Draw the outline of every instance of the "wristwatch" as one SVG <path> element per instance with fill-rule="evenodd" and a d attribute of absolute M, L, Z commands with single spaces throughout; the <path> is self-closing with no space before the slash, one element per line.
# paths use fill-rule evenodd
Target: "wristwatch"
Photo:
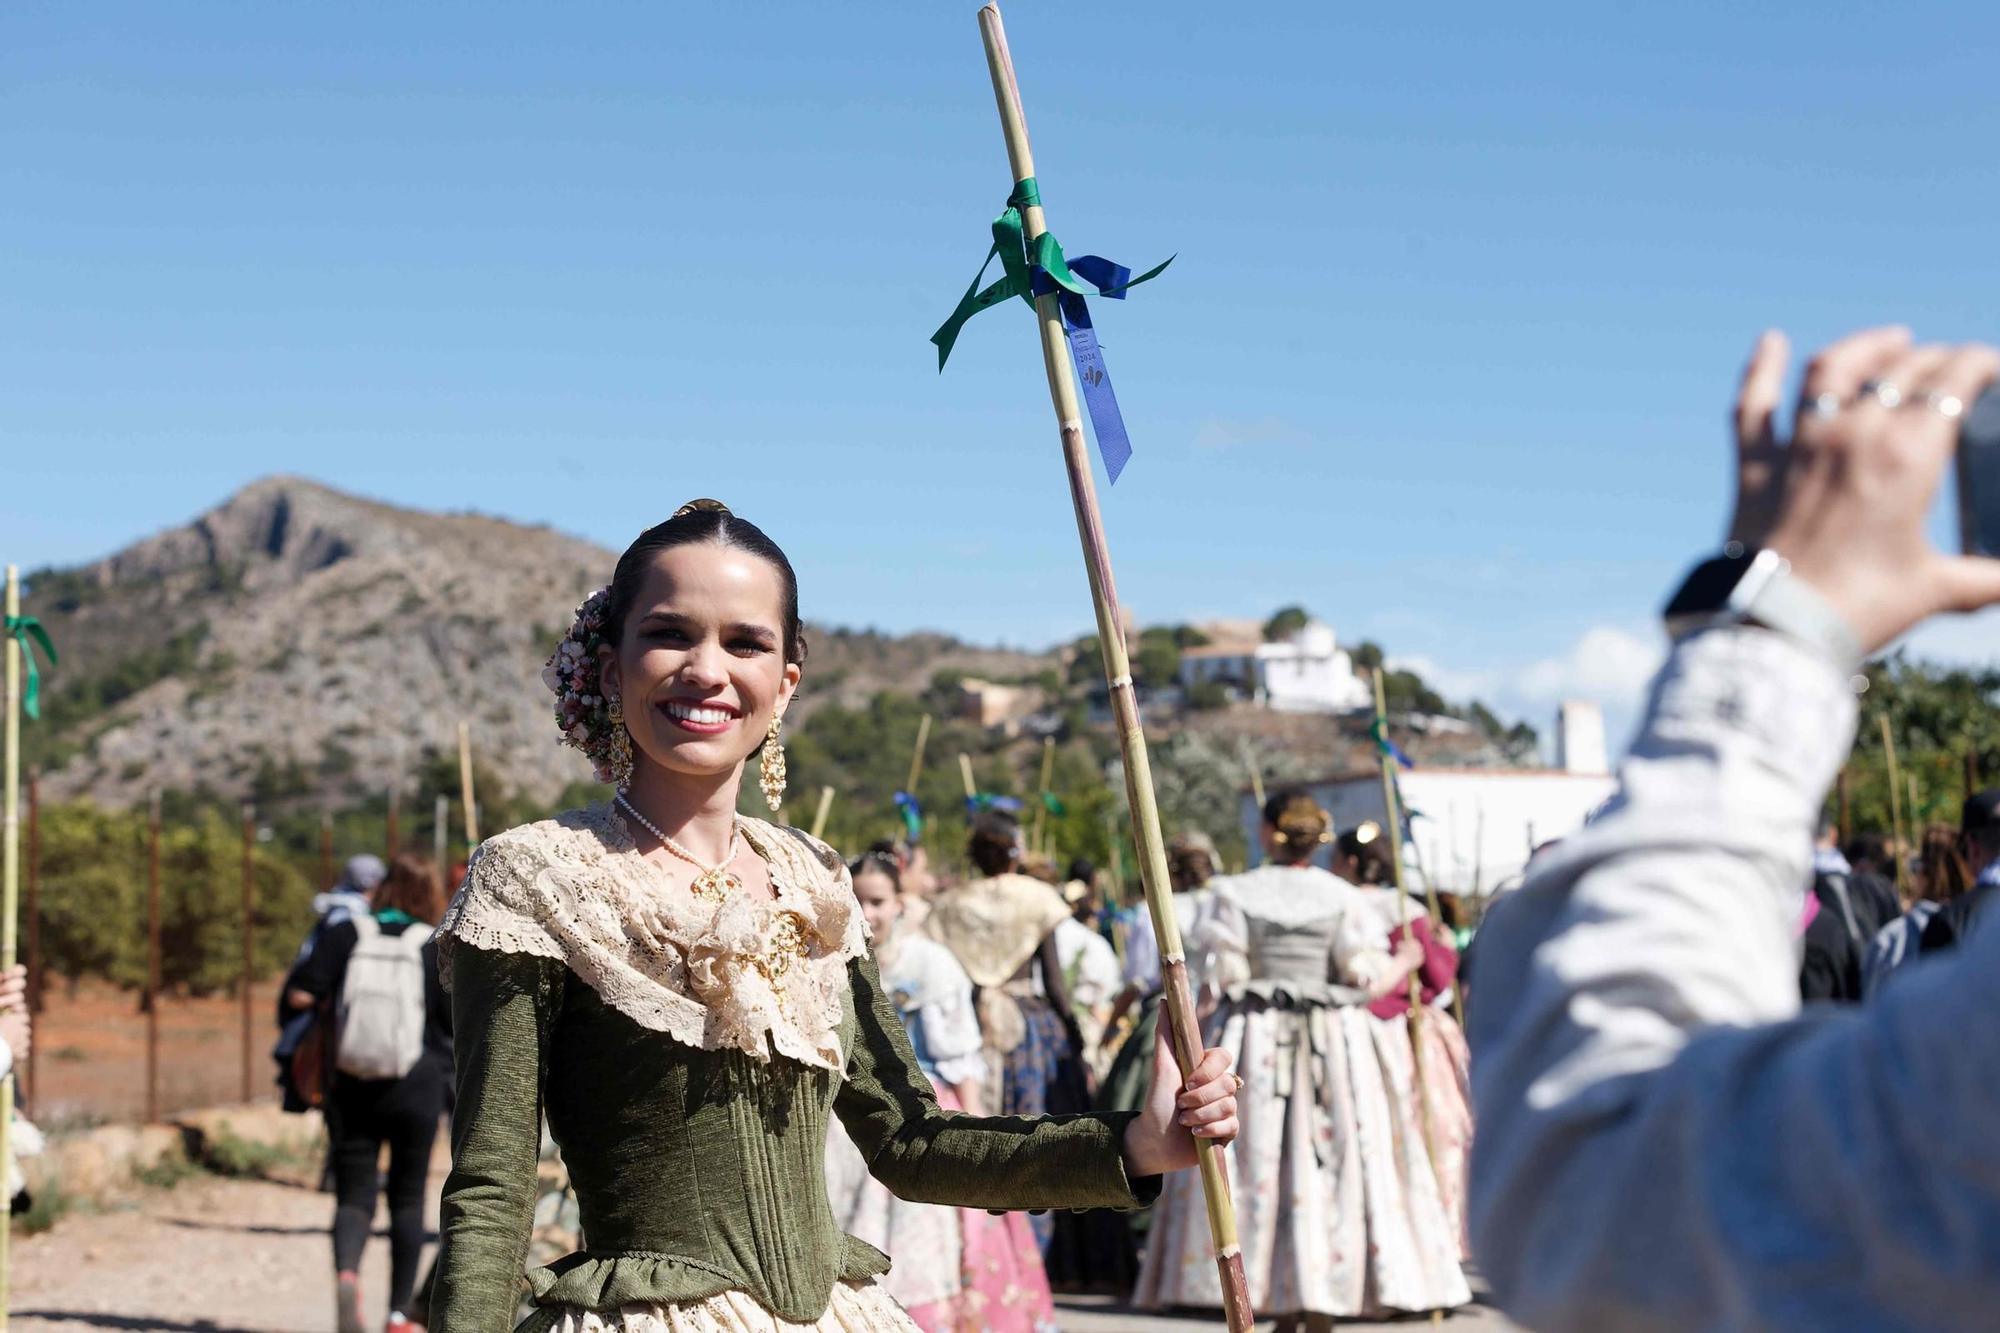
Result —
<path fill-rule="evenodd" d="M 1664 609 L 1667 631 L 1676 639 L 1701 628 L 1722 624 L 1752 624 L 1782 633 L 1824 654 L 1845 673 L 1858 670 L 1862 657 L 1860 642 L 1843 618 L 1810 583 L 1793 575 L 1788 561 L 1774 550 L 1746 548 L 1732 542 L 1717 556 L 1697 564 Z"/>

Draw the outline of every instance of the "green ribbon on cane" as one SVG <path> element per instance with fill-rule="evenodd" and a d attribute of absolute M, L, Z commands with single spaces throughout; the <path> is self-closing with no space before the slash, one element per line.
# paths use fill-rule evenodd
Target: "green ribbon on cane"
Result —
<path fill-rule="evenodd" d="M 17 641 L 25 661 L 25 687 L 22 700 L 23 711 L 29 719 L 39 719 L 39 698 L 40 676 L 33 644 L 38 643 L 52 667 L 58 663 L 58 655 L 49 637 L 37 618 L 26 616 L 8 616 L 4 618 L 4 632 Z"/>
<path fill-rule="evenodd" d="M 1149 271 L 1111 287 L 1103 287 L 1078 276 L 1070 266 L 1057 239 L 1047 230 L 1029 242 L 1025 237 L 1023 210 L 1040 204 L 1038 185 L 1033 176 L 1017 182 L 1004 211 L 992 224 L 993 245 L 955 310 L 930 339 L 938 347 L 941 372 L 964 325 L 975 315 L 1016 295 L 1032 307 L 1034 300 L 1034 276 L 1042 272 L 1052 284 L 1079 296 L 1123 297 L 1124 292 L 1161 274 L 1172 261 L 1172 257 Z M 979 285 L 995 256 L 1003 263 L 1003 277 L 983 289 Z"/>

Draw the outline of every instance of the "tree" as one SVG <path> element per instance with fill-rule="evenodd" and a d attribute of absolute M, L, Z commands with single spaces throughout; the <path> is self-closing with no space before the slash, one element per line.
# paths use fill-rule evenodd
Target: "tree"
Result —
<path fill-rule="evenodd" d="M 1389 669 L 1384 673 L 1383 684 L 1386 708 L 1392 713 L 1416 713 L 1436 715 L 1449 715 L 1452 711 L 1447 702 L 1424 682 L 1420 676 L 1409 670 Z"/>
<path fill-rule="evenodd" d="M 1134 679 L 1142 688 L 1157 689 L 1176 683 L 1182 654 L 1172 629 L 1156 627 L 1142 631 L 1132 661 Z"/>
<path fill-rule="evenodd" d="M 1374 671 L 1382 666 L 1384 659 L 1383 649 L 1373 641 L 1363 640 L 1351 652 L 1352 663 L 1359 671 Z"/>
<path fill-rule="evenodd" d="M 1282 608 L 1273 614 L 1263 627 L 1263 639 L 1273 642 L 1288 640 L 1304 629 L 1310 619 L 1307 611 L 1300 605 L 1291 605 Z"/>
<path fill-rule="evenodd" d="M 1851 832 L 1858 830 L 1890 831 L 1892 825 L 1887 766 L 1879 719 L 1887 717 L 1895 740 L 1902 789 L 1898 793 L 1906 836 L 1914 838 L 1926 822 L 1956 823 L 1969 780 L 1975 788 L 2000 784 L 2000 669 L 1950 667 L 1913 659 L 1901 651 L 1866 667 L 1868 686 L 1862 697 L 1855 747 L 1847 765 Z M 1829 813 L 1837 814 L 1837 798 L 1829 796 Z"/>
<path fill-rule="evenodd" d="M 49 971 L 68 978 L 100 977 L 132 990 L 143 987 L 147 973 L 147 817 L 141 812 L 107 812 L 86 801 L 48 806 L 41 812 L 43 953 Z M 237 823 L 211 808 L 191 819 L 163 826 L 161 845 L 162 984 L 169 991 L 204 996 L 235 985 L 242 966 L 241 835 Z M 253 961 L 260 976 L 283 969 L 312 920 L 312 885 L 298 867 L 262 845 L 253 850 L 255 909 L 252 930 Z"/>
<path fill-rule="evenodd" d="M 1200 680 L 1188 692 L 1187 701 L 1190 708 L 1197 711 L 1208 711 L 1226 707 L 1230 701 L 1230 691 L 1224 684 L 1213 680 Z"/>

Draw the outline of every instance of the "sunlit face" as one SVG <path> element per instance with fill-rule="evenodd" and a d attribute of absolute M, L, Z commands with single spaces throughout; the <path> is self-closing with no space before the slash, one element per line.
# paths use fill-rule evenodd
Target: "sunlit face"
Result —
<path fill-rule="evenodd" d="M 937 880 L 929 866 L 927 849 L 920 845 L 911 849 L 908 862 L 901 873 L 905 892 L 920 898 L 928 899 L 934 896 L 937 890 Z"/>
<path fill-rule="evenodd" d="M 853 890 L 872 933 L 878 941 L 885 937 L 901 914 L 902 903 L 893 880 L 880 870 L 867 869 L 853 878 Z"/>
<path fill-rule="evenodd" d="M 698 542 L 664 550 L 654 560 L 624 622 L 622 642 L 600 650 L 605 687 L 620 699 L 633 744 L 635 764 L 689 777 L 710 777 L 734 771 L 762 743 L 774 713 L 782 715 L 799 683 L 800 667 L 783 659 L 784 589 L 777 569 L 761 558 L 718 543 Z"/>

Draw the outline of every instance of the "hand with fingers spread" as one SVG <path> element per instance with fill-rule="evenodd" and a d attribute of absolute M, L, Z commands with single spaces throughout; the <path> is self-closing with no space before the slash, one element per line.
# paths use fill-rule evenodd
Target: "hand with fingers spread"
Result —
<path fill-rule="evenodd" d="M 1789 444 L 1779 442 L 1774 425 L 1788 362 L 1788 343 L 1775 331 L 1761 336 L 1746 368 L 1734 416 L 1738 448 L 1738 497 L 1729 532 L 1732 543 L 1777 551 L 1851 628 L 1864 653 L 1872 653 L 1926 617 L 1941 611 L 1972 611 L 2000 600 L 2000 561 L 1942 554 L 1926 540 L 1924 521 L 1956 443 L 1960 415 L 2000 373 L 2000 351 L 1984 345 L 1915 344 L 1905 328 L 1887 327 L 1858 332 L 1825 348 L 1807 365 L 1796 427 Z"/>
<path fill-rule="evenodd" d="M 1124 1160 L 1129 1176 L 1155 1175 L 1193 1165 L 1196 1161 L 1195 1136 L 1224 1144 L 1235 1137 L 1238 1129 L 1236 1092 L 1242 1081 L 1230 1071 L 1231 1057 L 1226 1049 L 1206 1049 L 1190 1077 L 1182 1080 L 1170 1043 L 1171 1024 L 1163 1017 L 1157 1029 L 1151 1085 L 1142 1113 L 1128 1124 L 1124 1141 Z"/>

